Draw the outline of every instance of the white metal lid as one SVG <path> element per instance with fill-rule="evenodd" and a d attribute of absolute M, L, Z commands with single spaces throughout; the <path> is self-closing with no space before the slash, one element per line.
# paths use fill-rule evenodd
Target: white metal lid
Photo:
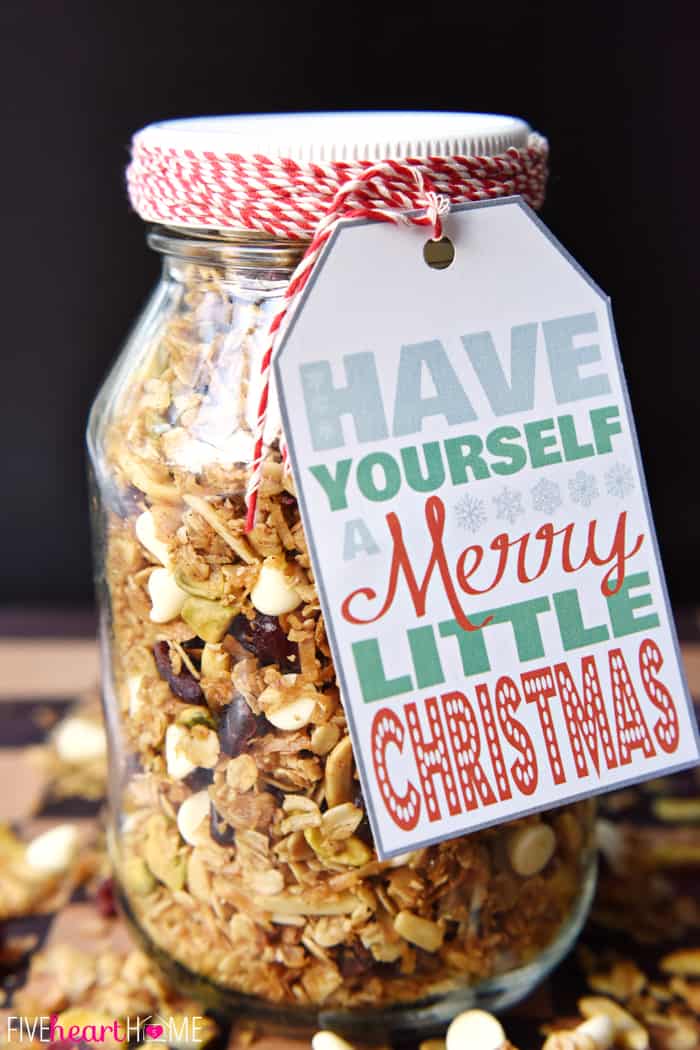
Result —
<path fill-rule="evenodd" d="M 137 132 L 133 141 L 141 146 L 251 155 L 259 153 L 271 158 L 289 158 L 298 162 L 367 161 L 433 156 L 494 156 L 511 147 L 526 148 L 531 127 L 522 119 L 502 115 L 454 112 L 386 111 L 358 111 L 253 115 L 219 116 L 171 120 L 152 124 Z"/>

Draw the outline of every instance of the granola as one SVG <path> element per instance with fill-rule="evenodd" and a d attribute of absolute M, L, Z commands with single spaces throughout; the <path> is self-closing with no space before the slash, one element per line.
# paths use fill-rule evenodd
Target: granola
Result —
<path fill-rule="evenodd" d="M 274 1003 L 352 1007 L 418 1001 L 510 971 L 532 961 L 557 936 L 578 903 L 583 876 L 592 862 L 592 804 L 584 802 L 380 862 L 374 850 L 292 480 L 284 465 L 273 411 L 268 413 L 267 446 L 254 531 L 244 533 L 245 501 L 259 388 L 256 379 L 265 330 L 283 284 L 239 280 L 223 267 L 170 262 L 167 319 L 150 329 L 136 369 L 119 366 L 102 410 L 93 457 L 104 508 L 99 544 L 105 546 L 112 676 L 106 686 L 110 722 L 122 726 L 113 775 L 119 818 L 114 850 L 120 883 L 136 922 L 158 948 L 217 986 Z"/>

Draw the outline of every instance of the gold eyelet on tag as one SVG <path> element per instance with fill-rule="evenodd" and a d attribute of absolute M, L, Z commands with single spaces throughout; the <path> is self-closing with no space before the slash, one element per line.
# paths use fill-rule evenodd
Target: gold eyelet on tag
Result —
<path fill-rule="evenodd" d="M 455 257 L 455 248 L 453 243 L 448 236 L 444 236 L 439 240 L 428 240 L 425 244 L 423 250 L 423 254 L 426 264 L 432 268 L 440 270 L 445 269 L 451 265 Z"/>

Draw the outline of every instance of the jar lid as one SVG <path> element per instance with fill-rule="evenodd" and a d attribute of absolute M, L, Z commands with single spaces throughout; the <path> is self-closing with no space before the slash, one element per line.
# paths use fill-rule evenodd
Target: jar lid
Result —
<path fill-rule="evenodd" d="M 416 111 L 358 111 L 253 115 L 219 116 L 170 120 L 149 125 L 134 135 L 133 146 L 166 150 L 189 150 L 218 154 L 263 155 L 273 159 L 286 158 L 299 162 L 344 162 L 393 160 L 409 157 L 495 156 L 512 147 L 527 148 L 531 128 L 524 120 L 509 116 L 477 113 Z"/>

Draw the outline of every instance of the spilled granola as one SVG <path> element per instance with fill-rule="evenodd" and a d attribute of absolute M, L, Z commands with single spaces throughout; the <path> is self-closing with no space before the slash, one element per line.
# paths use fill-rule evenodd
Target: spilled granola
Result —
<path fill-rule="evenodd" d="M 270 1002 L 299 1005 L 370 1006 L 423 999 L 511 971 L 533 960 L 560 933 L 579 901 L 582 880 L 591 863 L 591 805 L 585 802 L 380 862 L 375 854 L 292 481 L 284 469 L 272 411 L 255 530 L 244 533 L 245 495 L 253 446 L 252 428 L 259 391 L 256 379 L 266 326 L 282 286 L 240 285 L 218 267 L 170 264 L 168 320 L 154 331 L 135 371 L 118 366 L 98 436 L 96 471 L 104 503 L 105 582 L 109 596 L 112 681 L 107 687 L 109 716 L 121 720 L 121 743 L 115 758 L 113 801 L 120 814 L 115 856 L 120 882 L 136 921 L 153 942 L 188 969 L 225 988 Z"/>

